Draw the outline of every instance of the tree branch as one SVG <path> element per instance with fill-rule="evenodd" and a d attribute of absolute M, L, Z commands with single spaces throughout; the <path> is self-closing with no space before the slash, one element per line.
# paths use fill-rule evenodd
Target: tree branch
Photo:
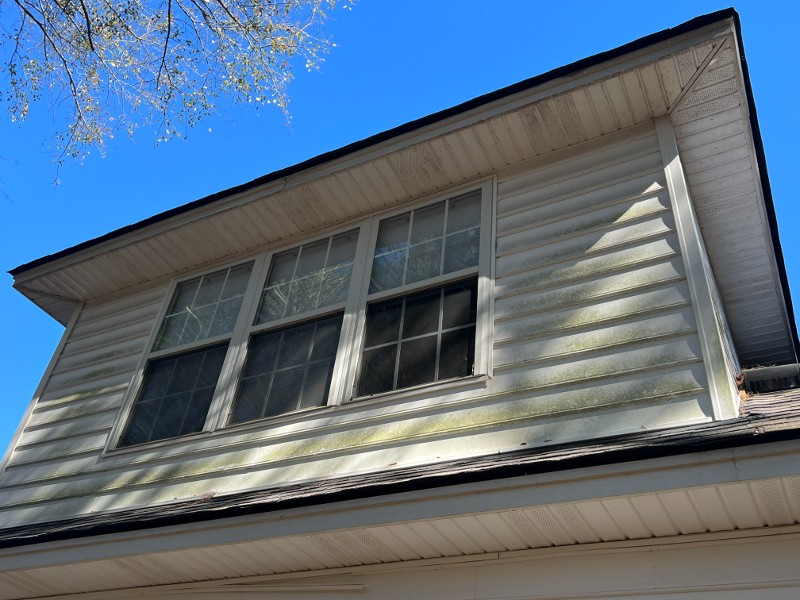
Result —
<path fill-rule="evenodd" d="M 80 4 L 85 18 L 86 26 L 87 40 L 90 48 L 92 52 L 96 52 L 95 49 L 92 37 L 92 27 L 90 18 L 88 10 L 85 4 L 84 0 L 80 0 Z"/>

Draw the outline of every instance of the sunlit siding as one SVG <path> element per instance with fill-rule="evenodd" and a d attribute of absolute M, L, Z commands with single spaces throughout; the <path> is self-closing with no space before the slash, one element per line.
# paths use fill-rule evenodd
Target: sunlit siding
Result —
<path fill-rule="evenodd" d="M 697 418 L 710 414 L 710 400 L 698 336 L 655 131 L 646 126 L 582 156 L 554 162 L 500 182 L 497 209 L 497 242 L 493 388 L 534 407 L 540 405 L 548 415 L 627 405 L 670 405 L 672 410 L 663 410 L 664 426 L 674 419 Z M 635 415 L 623 412 L 618 424 L 623 429 L 637 426 Z"/>
<path fill-rule="evenodd" d="M 712 416 L 700 346 L 654 127 L 646 124 L 608 137 L 604 142 L 587 145 L 498 174 L 493 318 L 491 376 L 462 386 L 426 390 L 380 401 L 358 402 L 221 430 L 164 444 L 103 452 L 166 292 L 164 287 L 88 304 L 76 322 L 0 484 L 0 526 L 57 519 L 92 512 L 175 501 L 481 455 L 707 420 Z"/>
<path fill-rule="evenodd" d="M 79 316 L 49 377 L 3 475 L 0 505 L 7 509 L 33 495 L 40 489 L 47 489 L 48 482 L 68 481 L 98 467 L 101 454 L 143 350 L 166 291 L 163 287 L 109 301 L 86 304 Z"/>

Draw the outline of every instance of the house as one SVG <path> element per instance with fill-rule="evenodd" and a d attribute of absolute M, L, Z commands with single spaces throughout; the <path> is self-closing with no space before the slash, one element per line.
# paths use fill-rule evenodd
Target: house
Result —
<path fill-rule="evenodd" d="M 175 209 L 12 270 L 15 288 L 64 325 L 66 330 L 2 465 L 0 480 L 0 598 L 168 598 L 419 599 L 730 598 L 797 599 L 800 595 L 800 418 L 797 338 L 737 16 L 727 9 L 685 23 Z"/>

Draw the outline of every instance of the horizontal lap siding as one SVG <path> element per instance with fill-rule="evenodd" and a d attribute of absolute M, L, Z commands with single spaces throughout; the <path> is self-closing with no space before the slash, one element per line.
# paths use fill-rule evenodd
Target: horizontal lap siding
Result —
<path fill-rule="evenodd" d="M 166 292 L 164 288 L 86 307 L 70 336 L 4 476 L 0 490 L 0 526 L 62 518 L 88 512 L 162 503 L 210 494 L 221 494 L 426 463 L 702 420 L 707 386 L 690 298 L 653 128 L 646 127 L 614 136 L 614 141 L 499 181 L 492 378 L 444 392 L 440 389 L 380 402 L 354 403 L 191 437 L 166 444 L 101 454 Z"/>
<path fill-rule="evenodd" d="M 101 462 L 100 456 L 151 331 L 166 289 L 158 288 L 111 301 L 86 304 L 75 324 L 10 460 L 2 479 L 3 487 L 27 482 L 26 494 L 55 477 L 70 478 L 79 476 Z M 0 488 L 0 505 L 8 504 L 9 492 Z"/>
<path fill-rule="evenodd" d="M 638 128 L 609 146 L 501 181 L 498 186 L 493 390 L 548 407 L 547 415 L 574 411 L 690 398 L 706 408 L 708 401 L 707 384 L 693 311 L 655 132 L 650 128 Z"/>

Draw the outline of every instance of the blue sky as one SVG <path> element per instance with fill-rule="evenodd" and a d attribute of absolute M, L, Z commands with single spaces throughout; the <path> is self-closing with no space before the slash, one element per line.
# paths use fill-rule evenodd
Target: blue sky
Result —
<path fill-rule="evenodd" d="M 337 10 L 325 29 L 336 44 L 318 73 L 298 72 L 290 89 L 292 121 L 288 127 L 278 110 L 219 104 L 222 115 L 188 131 L 188 139 L 156 145 L 152 129 L 143 127 L 132 140 L 122 136 L 110 142 L 105 157 L 93 155 L 81 164 L 67 162 L 57 173 L 49 140 L 55 127 L 47 99 L 32 108 L 30 121 L 18 126 L 0 115 L 0 308 L 6 317 L 0 363 L 4 383 L 0 409 L 0 448 L 8 446 L 64 329 L 13 289 L 10 268 L 212 193 L 546 71 L 727 6 L 726 2 L 673 0 L 662 5 L 629 1 L 551 3 L 517 0 L 500 2 L 407 0 L 402 3 L 360 0 L 351 11 Z M 797 173 L 797 141 L 800 137 L 795 101 L 800 91 L 794 63 L 796 24 L 800 19 L 800 2 L 750 0 L 737 3 L 777 212 L 790 283 L 795 296 L 800 288 L 800 238 L 794 229 L 798 214 L 792 173 Z"/>

